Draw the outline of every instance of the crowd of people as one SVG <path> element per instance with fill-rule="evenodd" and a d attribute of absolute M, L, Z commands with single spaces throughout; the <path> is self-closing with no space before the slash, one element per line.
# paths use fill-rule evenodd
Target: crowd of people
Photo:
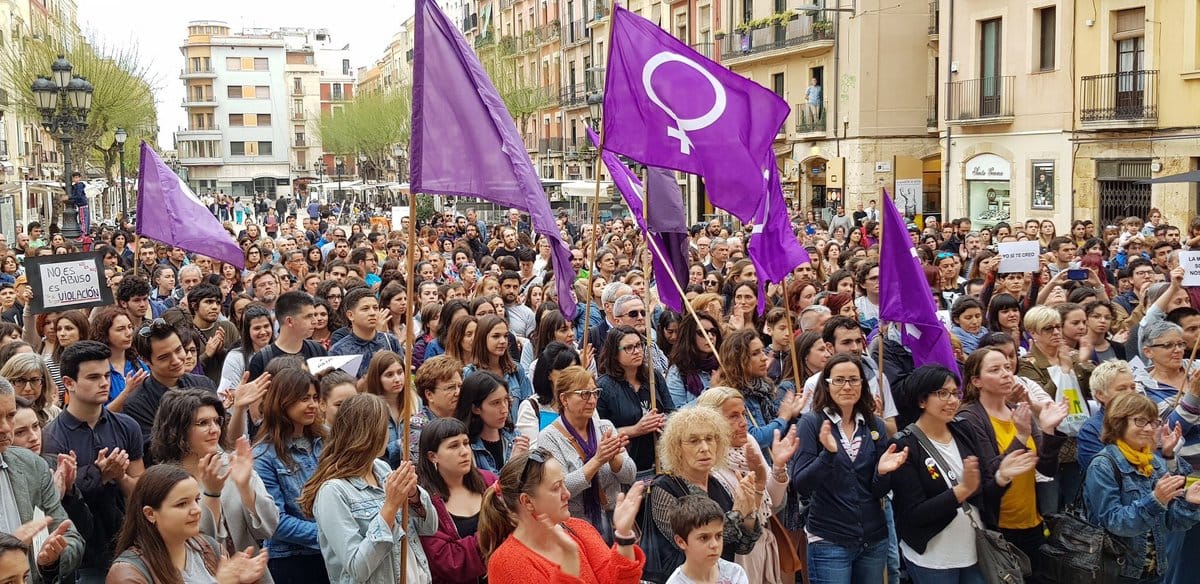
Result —
<path fill-rule="evenodd" d="M 416 247 L 407 245 L 407 222 L 383 233 L 310 206 L 268 224 L 225 222 L 244 253 L 244 268 L 101 225 L 94 237 L 115 305 L 35 314 L 22 262 L 29 256 L 76 252 L 73 243 L 30 223 L 0 260 L 0 582 L 157 583 L 511 583 L 535 581 L 606 583 L 993 583 L 976 542 L 977 529 L 991 530 L 1028 558 L 1027 582 L 1057 582 L 1049 546 L 1059 517 L 1074 514 L 1108 535 L 1117 572 L 1095 582 L 1188 583 L 1199 562 L 1200 486 L 1187 477 L 1200 460 L 1199 287 L 1185 287 L 1180 250 L 1200 248 L 1200 219 L 1187 226 L 1187 239 L 1156 210 L 1103 228 L 1078 220 L 1061 236 L 1051 220 L 975 227 L 968 218 L 941 223 L 931 216 L 890 237 L 910 237 L 959 362 L 917 366 L 896 328 L 880 322 L 879 213 L 873 200 L 850 215 L 838 208 L 829 224 L 810 214 L 793 223 L 812 260 L 796 267 L 786 282 L 769 285 L 760 315 L 758 275 L 746 255 L 748 230 L 713 220 L 692 228 L 687 281 L 653 282 L 648 251 L 630 218 L 599 222 L 557 217 L 576 274 L 553 274 L 550 246 L 513 210 L 489 225 L 473 209 L 447 210 L 419 221 Z M 1004 272 L 995 246 L 1016 240 L 1041 243 L 1040 272 Z M 565 315 L 554 283 L 574 277 L 575 316 Z M 657 290 L 678 285 L 687 305 L 681 313 L 662 306 Z M 310 370 L 310 359 L 361 355 L 351 367 Z"/>

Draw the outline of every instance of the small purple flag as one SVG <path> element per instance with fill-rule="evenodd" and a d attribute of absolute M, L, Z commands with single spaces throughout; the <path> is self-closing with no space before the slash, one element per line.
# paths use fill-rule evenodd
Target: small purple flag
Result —
<path fill-rule="evenodd" d="M 788 104 L 772 91 L 708 59 L 646 19 L 614 5 L 604 101 L 605 148 L 645 164 L 697 174 L 704 178 L 710 202 L 744 221 L 750 221 L 761 204 L 766 182 L 761 162 L 772 149 L 773 141 L 789 112 Z"/>
<path fill-rule="evenodd" d="M 668 257 L 663 237 L 649 228 L 643 210 L 643 185 L 636 175 L 618 159 L 616 155 L 608 151 L 602 151 L 601 157 L 618 190 L 627 204 L 645 239 L 652 255 L 652 266 L 660 300 L 664 305 L 677 312 L 682 312 L 682 298 L 677 287 L 669 281 L 674 277 L 681 288 L 687 277 L 687 267 L 685 263 L 683 279 L 678 278 Z M 589 128 L 587 134 L 592 143 L 598 147 L 599 140 L 594 131 Z M 651 218 L 656 213 L 655 205 L 651 204 Z"/>
<path fill-rule="evenodd" d="M 791 223 L 786 202 L 783 196 L 780 175 L 772 153 L 766 163 L 769 173 L 767 193 L 755 215 L 754 227 L 748 245 L 748 255 L 755 267 L 758 277 L 758 310 L 761 315 L 765 310 L 767 293 L 765 285 L 769 282 L 782 283 L 796 266 L 812 261 L 809 255 L 799 242 Z"/>
<path fill-rule="evenodd" d="M 898 324 L 903 344 L 911 350 L 916 367 L 930 363 L 941 364 L 957 372 L 958 368 L 948 332 L 937 316 L 931 290 L 908 233 L 905 221 L 886 192 L 881 201 L 883 220 L 879 262 L 880 306 L 880 320 Z"/>
<path fill-rule="evenodd" d="M 230 234 L 174 171 L 173 172 L 144 140 L 141 145 L 137 201 L 136 232 L 149 238 L 228 263 L 240 269 L 245 269 L 243 252 Z"/>
<path fill-rule="evenodd" d="M 410 173 L 413 192 L 474 197 L 529 213 L 534 231 L 550 240 L 559 306 L 569 320 L 576 312 L 570 251 L 563 240 L 551 211 L 547 197 L 511 116 L 475 54 L 458 31 L 432 0 L 417 0 L 414 44 L 412 122 Z"/>

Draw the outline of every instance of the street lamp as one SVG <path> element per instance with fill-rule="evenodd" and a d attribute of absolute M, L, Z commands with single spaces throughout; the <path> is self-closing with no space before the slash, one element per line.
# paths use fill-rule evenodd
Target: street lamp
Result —
<path fill-rule="evenodd" d="M 128 221 L 127 197 L 126 190 L 125 152 L 124 148 L 127 138 L 127 132 L 122 128 L 117 128 L 114 139 L 116 147 L 118 148 L 120 172 L 121 218 L 119 225 L 123 228 L 124 224 Z"/>
<path fill-rule="evenodd" d="M 598 91 L 591 94 L 587 97 L 587 103 L 589 110 L 589 121 L 593 130 L 599 132 L 599 126 L 601 119 L 602 108 L 604 99 L 604 95 L 602 91 Z"/>
<path fill-rule="evenodd" d="M 53 78 L 39 76 L 31 86 L 36 105 L 41 114 L 43 127 L 59 140 L 63 153 L 63 168 L 64 190 L 68 198 L 70 194 L 70 181 L 73 173 L 71 150 L 74 134 L 86 130 L 88 113 L 91 107 L 94 88 L 85 78 L 72 75 L 73 66 L 60 54 L 51 67 Z M 67 198 L 63 208 L 62 232 L 65 238 L 78 239 L 82 234 L 78 210 Z"/>

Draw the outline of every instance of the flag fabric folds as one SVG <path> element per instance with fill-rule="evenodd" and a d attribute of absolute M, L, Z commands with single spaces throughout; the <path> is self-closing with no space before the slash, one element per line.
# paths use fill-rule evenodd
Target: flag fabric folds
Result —
<path fill-rule="evenodd" d="M 663 258 L 680 284 L 688 282 L 690 239 L 686 216 L 683 205 L 683 195 L 673 171 L 659 167 L 648 167 L 645 185 L 647 197 L 651 202 L 647 219 L 647 229 L 661 238 Z M 677 311 L 681 310 L 673 307 Z"/>
<path fill-rule="evenodd" d="M 809 255 L 799 242 L 794 231 L 782 191 L 780 174 L 772 152 L 765 164 L 769 170 L 767 191 L 754 218 L 754 225 L 747 249 L 748 255 L 756 269 L 758 288 L 758 310 L 760 314 L 764 313 L 766 300 L 766 284 L 784 282 L 795 266 L 812 261 Z"/>
<path fill-rule="evenodd" d="M 669 308 L 677 312 L 682 312 L 682 298 L 676 285 L 669 282 L 673 276 L 680 289 L 687 280 L 687 263 L 683 263 L 683 274 L 682 279 L 678 276 L 672 261 L 666 248 L 666 242 L 663 236 L 649 227 L 643 205 L 644 186 L 637 176 L 611 152 L 603 151 L 601 157 L 604 164 L 642 232 L 652 255 L 652 267 L 660 301 Z M 662 196 L 672 196 L 668 193 L 655 195 L 656 199 L 650 202 L 650 214 L 653 218 L 657 212 L 660 224 L 664 222 L 674 228 L 677 223 L 686 224 L 682 214 L 682 196 L 676 185 L 675 194 L 680 200 L 679 208 L 680 218 L 675 220 L 664 217 L 664 210 L 655 210 L 660 204 L 665 207 L 669 204 L 656 198 Z M 599 140 L 594 131 L 589 128 L 587 133 L 594 146 L 599 146 Z M 651 169 L 661 172 L 671 173 L 660 169 Z M 687 233 L 684 228 L 685 243 Z M 660 190 L 666 190 L 660 185 Z M 674 184 L 673 178 L 669 181 Z"/>
<path fill-rule="evenodd" d="M 414 44 L 412 124 L 410 173 L 412 192 L 476 197 L 529 213 L 533 231 L 549 239 L 560 307 L 567 318 L 573 318 L 576 310 L 573 290 L 574 272 L 570 263 L 570 252 L 558 229 L 546 195 L 511 116 L 476 56 L 454 25 L 431 0 L 417 0 Z"/>
<path fill-rule="evenodd" d="M 883 214 L 883 225 L 879 264 L 880 291 L 879 296 L 880 320 L 898 324 L 903 344 L 911 350 L 915 366 L 931 363 L 941 364 L 954 371 L 958 371 L 949 333 L 937 317 L 931 290 L 911 240 L 908 236 L 906 223 L 885 190 L 881 203 Z"/>
<path fill-rule="evenodd" d="M 136 212 L 136 232 L 149 238 L 228 263 L 241 269 L 245 268 L 243 252 L 230 234 L 176 173 L 170 169 L 150 146 L 144 140 L 141 144 Z"/>
<path fill-rule="evenodd" d="M 766 182 L 762 157 L 772 150 L 773 141 L 790 110 L 785 101 L 768 89 L 708 59 L 646 19 L 614 5 L 612 20 L 612 33 L 604 94 L 604 123 L 605 148 L 651 166 L 668 168 L 703 176 L 710 201 L 743 221 L 751 221 L 760 205 Z"/>

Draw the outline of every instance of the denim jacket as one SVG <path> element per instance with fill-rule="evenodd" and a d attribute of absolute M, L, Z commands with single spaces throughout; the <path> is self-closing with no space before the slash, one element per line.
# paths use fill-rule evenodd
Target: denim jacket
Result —
<path fill-rule="evenodd" d="M 291 469 L 280 460 L 272 444 L 264 443 L 257 444 L 254 449 L 254 468 L 279 511 L 279 524 L 272 537 L 266 540 L 264 546 L 272 558 L 317 554 L 321 552 L 318 540 L 317 526 L 314 520 L 301 510 L 298 503 L 303 486 L 315 472 L 323 445 L 319 439 L 310 445 L 307 439 L 296 439 L 288 446 L 295 466 Z"/>
<path fill-rule="evenodd" d="M 475 459 L 476 467 L 493 473 L 499 475 L 500 469 L 502 465 L 497 463 L 491 453 L 487 450 L 481 437 L 477 436 L 471 443 L 471 448 Z M 503 427 L 500 431 L 500 435 L 504 450 L 505 462 L 510 458 L 512 452 L 515 439 L 515 433 Z"/>
<path fill-rule="evenodd" d="M 358 584 L 393 584 L 402 581 L 418 584 L 431 582 L 428 558 L 417 536 L 432 536 L 438 529 L 437 513 L 427 492 L 419 488 L 420 506 L 410 508 L 409 522 L 406 530 L 399 511 L 390 530 L 380 515 L 386 492 L 381 488 L 392 471 L 385 461 L 375 460 L 373 471 L 380 487 L 369 486 L 362 478 L 336 479 L 323 483 L 314 501 L 314 516 L 318 518 L 319 541 L 331 583 Z M 401 539 L 410 537 L 408 579 L 400 575 Z"/>
<path fill-rule="evenodd" d="M 1084 495 L 1089 520 L 1121 539 L 1127 547 L 1119 575 L 1136 580 L 1141 577 L 1145 565 L 1147 539 L 1152 538 L 1156 552 L 1158 575 L 1168 574 L 1173 557 L 1168 553 L 1167 532 L 1188 530 L 1200 520 L 1200 507 L 1187 502 L 1182 497 L 1172 500 L 1168 506 L 1161 505 L 1154 497 L 1154 484 L 1162 477 L 1170 473 L 1166 462 L 1156 453 L 1154 457 L 1152 477 L 1146 477 L 1134 469 L 1115 445 L 1107 445 L 1092 461 L 1085 476 Z M 1178 465 L 1175 473 L 1186 475 L 1192 470 L 1185 460 L 1177 457 Z M 1113 461 L 1117 470 L 1113 471 Z"/>

